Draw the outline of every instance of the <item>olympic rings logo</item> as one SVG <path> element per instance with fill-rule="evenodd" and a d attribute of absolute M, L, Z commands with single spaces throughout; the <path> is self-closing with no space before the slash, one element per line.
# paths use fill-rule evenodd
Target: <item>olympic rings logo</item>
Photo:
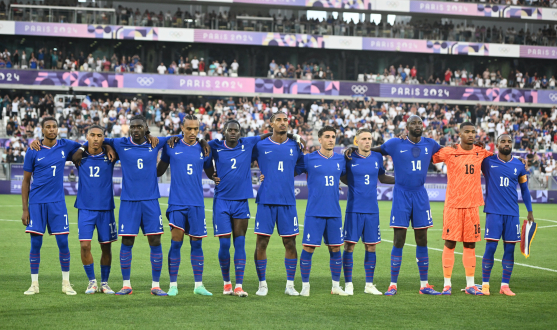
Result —
<path fill-rule="evenodd" d="M 550 96 L 549 97 L 551 101 L 556 102 L 557 102 L 557 93 L 552 93 L 548 95 Z"/>
<path fill-rule="evenodd" d="M 139 85 L 144 86 L 149 86 L 153 84 L 154 82 L 154 78 L 150 77 L 138 77 L 136 80 Z"/>
<path fill-rule="evenodd" d="M 366 93 L 368 89 L 367 86 L 363 85 L 353 85 L 351 88 L 354 93 L 360 95 Z"/>

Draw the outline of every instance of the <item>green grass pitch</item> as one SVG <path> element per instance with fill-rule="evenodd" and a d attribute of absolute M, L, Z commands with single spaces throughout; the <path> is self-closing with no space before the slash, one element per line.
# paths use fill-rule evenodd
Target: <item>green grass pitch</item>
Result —
<path fill-rule="evenodd" d="M 30 283 L 28 256 L 30 240 L 21 223 L 21 198 L 15 195 L 2 195 L 0 202 L 0 328 L 110 329 L 117 328 L 172 328 L 183 327 L 210 328 L 276 328 L 347 329 L 364 327 L 381 328 L 447 329 L 452 328 L 557 328 L 555 315 L 557 280 L 557 206 L 534 204 L 534 214 L 539 226 L 530 258 L 524 259 L 517 246 L 511 287 L 518 296 L 512 297 L 503 296 L 498 293 L 501 276 L 501 263 L 495 262 L 491 279 L 492 295 L 488 297 L 468 296 L 458 290 L 465 286 L 464 271 L 460 255 L 456 255 L 452 296 L 426 296 L 418 294 L 419 277 L 415 256 L 413 232 L 409 231 L 399 278 L 399 292 L 393 297 L 364 295 L 363 244 L 357 244 L 354 256 L 354 275 L 355 295 L 350 297 L 332 296 L 328 252 L 325 246 L 317 249 L 313 261 L 310 297 L 292 297 L 284 295 L 285 278 L 284 249 L 278 236 L 272 236 L 268 250 L 267 281 L 270 289 L 267 297 L 255 296 L 258 284 L 253 259 L 255 240 L 252 219 L 246 240 L 247 262 L 243 288 L 251 295 L 245 299 L 222 295 L 222 280 L 217 258 L 218 240 L 212 236 L 212 199 L 205 199 L 207 226 L 210 236 L 202 241 L 205 258 L 204 284 L 214 297 L 193 296 L 193 279 L 187 241 L 182 250 L 182 262 L 178 279 L 180 292 L 177 297 L 157 297 L 150 295 L 151 269 L 147 239 L 139 235 L 134 248 L 131 280 L 134 290 L 133 296 L 84 295 L 88 280 L 81 264 L 77 234 L 77 210 L 73 208 L 75 197 L 66 197 L 70 221 L 71 281 L 79 295 L 70 297 L 61 293 L 61 278 L 57 246 L 53 236 L 45 236 L 41 255 L 40 278 L 40 295 L 23 296 Z M 383 243 L 378 245 L 375 282 L 381 291 L 386 291 L 390 281 L 390 253 L 392 246 L 392 230 L 387 227 L 391 202 L 379 202 Z M 443 284 L 441 253 L 443 245 L 441 234 L 443 203 L 431 203 L 435 227 L 429 233 L 429 282 L 441 291 Z M 113 245 L 113 265 L 109 283 L 115 291 L 121 289 L 122 279 L 119 267 L 119 241 Z M 166 290 L 169 284 L 166 258 L 171 240 L 167 226 L 163 241 L 164 263 L 160 286 Z M 100 248 L 93 237 L 93 248 L 97 278 L 100 278 Z M 303 219 L 306 201 L 298 200 L 299 219 Z M 477 258 L 476 282 L 481 283 L 481 259 Z M 299 265 L 295 282 L 297 290 L 302 290 Z M 476 255 L 483 255 L 485 244 L 483 240 L 477 245 Z M 160 198 L 161 208 L 165 213 L 167 198 Z M 256 213 L 255 200 L 249 200 L 252 214 Z M 495 258 L 502 259 L 502 248 L 500 244 Z M 303 246 L 298 238 L 298 255 Z M 462 252 L 462 246 L 458 244 L 456 252 Z M 527 214 L 521 204 L 522 215 Z M 347 203 L 340 201 L 343 209 Z"/>

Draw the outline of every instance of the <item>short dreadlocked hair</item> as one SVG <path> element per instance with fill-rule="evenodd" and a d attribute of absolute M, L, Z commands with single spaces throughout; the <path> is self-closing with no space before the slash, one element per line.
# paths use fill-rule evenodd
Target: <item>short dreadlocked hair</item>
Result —
<path fill-rule="evenodd" d="M 225 133 L 229 125 L 234 123 L 238 125 L 240 128 L 240 124 L 237 120 L 231 119 L 232 120 L 228 120 L 224 125 L 223 130 Z"/>

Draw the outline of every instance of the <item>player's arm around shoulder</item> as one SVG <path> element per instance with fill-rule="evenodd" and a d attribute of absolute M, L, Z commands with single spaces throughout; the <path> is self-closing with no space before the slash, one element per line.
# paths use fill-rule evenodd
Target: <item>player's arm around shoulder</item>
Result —
<path fill-rule="evenodd" d="M 307 173 L 307 171 L 309 159 L 310 154 L 305 154 L 297 163 L 295 167 L 295 171 L 294 176 L 301 175 L 299 174 Z"/>
<path fill-rule="evenodd" d="M 440 149 L 432 155 L 432 162 L 435 163 L 441 163 L 446 162 L 448 156 L 452 154 L 457 150 L 452 147 L 448 146 Z"/>
<path fill-rule="evenodd" d="M 161 156 L 159 161 L 157 165 L 157 177 L 161 176 L 165 173 L 169 166 L 170 158 L 168 152 L 169 145 L 165 145 L 162 149 Z"/>

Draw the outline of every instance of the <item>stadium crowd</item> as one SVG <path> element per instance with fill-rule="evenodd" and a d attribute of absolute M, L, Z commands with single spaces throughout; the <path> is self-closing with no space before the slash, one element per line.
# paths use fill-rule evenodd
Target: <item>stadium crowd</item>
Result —
<path fill-rule="evenodd" d="M 250 14 L 246 11 L 237 10 L 216 12 L 183 11 L 179 7 L 172 13 L 169 9 L 165 14 L 161 9 L 158 13 L 145 9 L 144 13 L 138 9 L 128 8 L 119 5 L 116 9 L 117 24 L 139 26 L 151 26 L 256 31 L 326 35 L 362 36 L 375 37 L 443 40 L 450 41 L 483 42 L 532 45 L 556 46 L 557 31 L 549 24 L 531 30 L 523 28 L 515 30 L 514 27 L 508 28 L 496 24 L 492 26 L 459 23 L 455 24 L 451 21 L 433 20 L 414 20 L 392 24 L 385 21 L 376 22 L 368 18 L 361 20 L 345 19 L 341 16 L 335 18 L 331 15 L 324 19 L 308 18 L 305 14 L 298 15 L 292 14 L 290 18 L 280 13 L 276 14 L 264 13 Z M 79 14 L 76 22 L 72 22 L 72 18 L 62 11 L 59 18 L 55 16 L 52 20 L 67 23 L 80 23 L 93 24 L 96 16 Z M 557 7 L 557 0 L 541 0 L 539 1 L 526 1 L 525 5 L 537 5 L 547 7 Z M 15 9 L 13 18 L 17 20 L 31 20 L 29 12 Z M 509 0 L 503 1 L 491 0 L 491 4 L 515 4 L 520 5 L 520 1 Z M 59 1 L 64 5 L 83 7 L 82 3 L 71 1 Z M 0 12 L 6 13 L 8 8 L 2 0 L 0 4 Z M 86 7 L 98 8 L 98 4 L 89 2 Z M 99 15 L 99 19 L 107 19 L 109 13 Z M 46 1 L 42 4 L 57 3 L 57 1 Z M 267 18 L 271 20 L 261 20 L 257 18 Z M 14 1 L 9 4 L 19 3 Z M 489 1 L 479 1 L 485 3 Z M 53 12 L 53 16 L 58 13 Z"/>
<path fill-rule="evenodd" d="M 42 117 L 56 115 L 60 123 L 59 137 L 83 141 L 88 126 L 95 124 L 105 127 L 108 137 L 127 136 L 129 131 L 129 118 L 135 114 L 144 114 L 154 135 L 172 135 L 181 133 L 180 126 L 185 114 L 196 114 L 201 121 L 200 138 L 211 139 L 222 139 L 223 124 L 231 118 L 240 121 L 243 137 L 268 133 L 270 115 L 277 111 L 287 112 L 291 132 L 299 134 L 306 140 L 311 152 L 318 145 L 317 132 L 322 126 L 331 125 L 337 129 L 337 146 L 347 146 L 351 144 L 358 129 L 364 127 L 373 130 L 373 146 L 379 145 L 390 138 L 397 136 L 405 129 L 406 119 L 412 114 L 419 114 L 423 119 L 426 137 L 435 138 L 443 147 L 457 141 L 459 123 L 471 120 L 479 126 L 478 136 L 488 150 L 495 150 L 494 142 L 497 136 L 506 132 L 513 134 L 515 141 L 514 149 L 530 152 L 532 169 L 544 174 L 546 170 L 557 173 L 555 161 L 551 156 L 539 155 L 557 150 L 557 107 L 544 110 L 523 110 L 520 106 L 508 107 L 493 105 L 460 106 L 427 102 L 408 103 L 392 101 L 380 102 L 366 98 L 330 101 L 296 101 L 253 98 L 225 98 L 197 103 L 167 102 L 162 99 L 145 101 L 136 98 L 130 99 L 92 99 L 90 105 L 74 103 L 64 107 L 57 107 L 49 94 L 35 104 L 21 96 L 11 99 L 7 95 L 1 100 L 0 109 L 5 108 L 7 136 L 20 140 L 20 149 L 11 151 L 12 156 L 24 155 L 25 138 L 37 138 L 41 136 L 40 122 Z M 385 167 L 392 170 L 392 163 L 387 158 Z M 4 159 L 8 161 L 6 153 Z"/>
<path fill-rule="evenodd" d="M 556 81 L 554 76 L 549 77 L 543 74 L 524 72 L 511 69 L 507 75 L 503 76 L 500 70 L 491 70 L 487 68 L 482 72 L 475 72 L 469 71 L 465 68 L 454 70 L 448 68 L 443 72 L 439 72 L 426 78 L 419 75 L 415 66 L 399 64 L 397 69 L 393 64 L 388 68 L 384 68 L 383 73 L 366 72 L 359 75 L 358 81 L 363 81 L 381 83 L 428 84 L 461 85 L 483 87 L 504 87 L 547 89 L 555 89 Z M 37 53 L 33 52 L 28 56 L 25 50 L 16 49 L 11 51 L 7 49 L 0 53 L 0 69 L 46 69 L 71 71 L 108 72 L 127 72 L 142 73 L 146 72 L 137 54 L 120 56 L 114 53 L 109 59 L 100 57 L 94 58 L 92 54 L 86 55 L 82 52 L 75 57 L 73 53 L 65 54 L 60 50 L 40 48 Z M 206 62 L 204 58 L 181 56 L 178 62 L 174 61 L 167 66 L 162 61 L 155 71 L 159 74 L 175 74 L 221 76 L 238 76 L 240 66 L 235 58 L 229 65 L 225 60 L 220 61 L 211 59 Z M 319 79 L 334 80 L 334 74 L 329 65 L 323 63 L 304 62 L 300 64 L 278 63 L 273 59 L 269 64 L 267 78 Z"/>

